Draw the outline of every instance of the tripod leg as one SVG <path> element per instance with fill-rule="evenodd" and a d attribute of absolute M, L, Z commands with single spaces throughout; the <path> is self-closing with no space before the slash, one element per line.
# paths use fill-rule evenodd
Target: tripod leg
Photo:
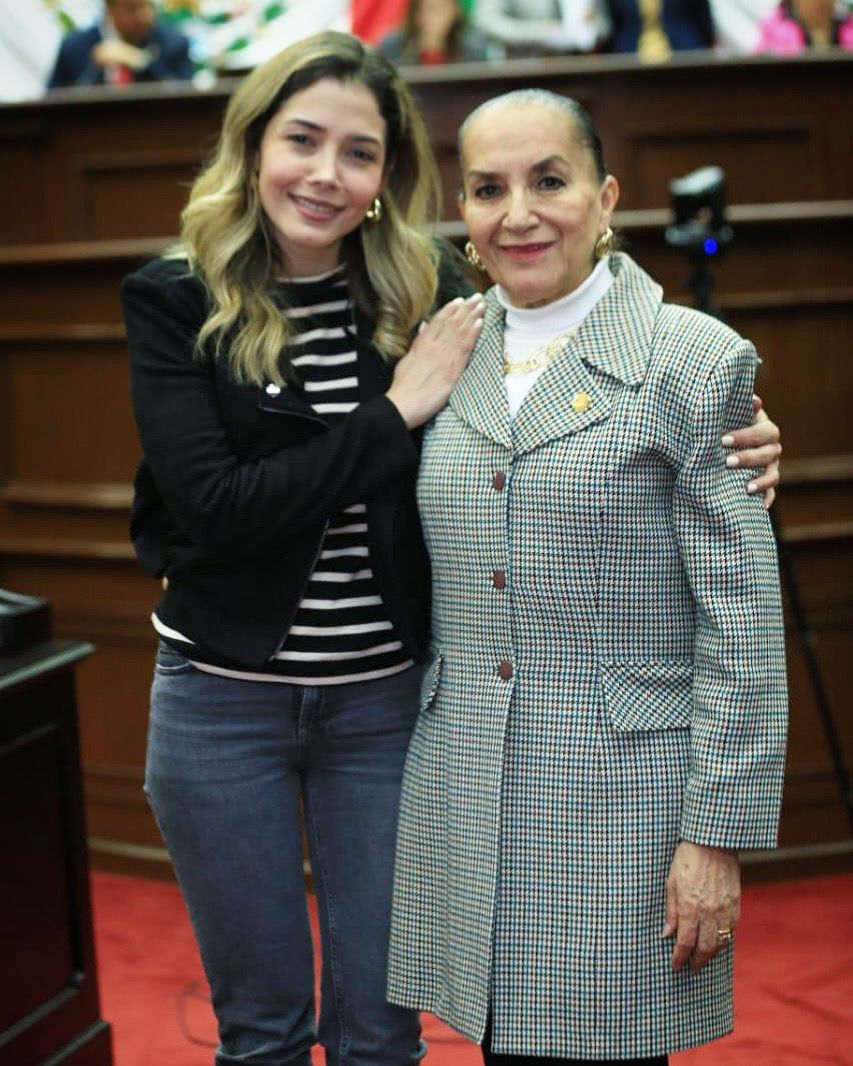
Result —
<path fill-rule="evenodd" d="M 775 510 L 771 508 L 770 515 L 777 545 L 781 578 L 787 593 L 790 607 L 812 690 L 825 735 L 851 833 L 853 835 L 853 801 L 849 777 L 838 733 L 816 655 L 814 635 L 808 624 L 789 550 L 783 536 L 780 522 Z"/>

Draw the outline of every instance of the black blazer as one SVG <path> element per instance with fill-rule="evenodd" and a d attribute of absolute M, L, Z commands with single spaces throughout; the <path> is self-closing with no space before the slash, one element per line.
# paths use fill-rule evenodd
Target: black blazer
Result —
<path fill-rule="evenodd" d="M 104 70 L 93 61 L 91 54 L 93 49 L 102 39 L 101 28 L 94 26 L 87 29 L 70 32 L 63 40 L 47 88 L 104 84 Z M 189 55 L 189 42 L 186 36 L 156 22 L 144 46 L 152 49 L 153 57 L 150 63 L 134 75 L 134 81 L 189 80 L 193 77 L 195 67 Z"/>
<path fill-rule="evenodd" d="M 124 280 L 122 292 L 131 361 L 131 395 L 144 455 L 136 477 L 130 534 L 142 563 L 152 574 L 170 579 L 157 612 L 162 621 L 235 665 L 258 670 L 276 651 L 288 631 L 314 565 L 329 517 L 354 502 L 366 502 L 372 564 L 388 613 L 409 655 L 422 659 L 428 628 L 429 570 L 414 497 L 419 435 L 410 433 L 395 407 L 385 396 L 392 370 L 371 344 L 372 324 L 357 314 L 360 405 L 344 419 L 331 426 L 314 413 L 298 386 L 287 386 L 275 396 L 262 387 L 237 385 L 224 359 L 200 362 L 192 357 L 193 342 L 209 310 L 206 290 L 184 261 L 158 259 Z M 442 264 L 439 303 L 471 291 L 458 268 L 446 256 Z"/>

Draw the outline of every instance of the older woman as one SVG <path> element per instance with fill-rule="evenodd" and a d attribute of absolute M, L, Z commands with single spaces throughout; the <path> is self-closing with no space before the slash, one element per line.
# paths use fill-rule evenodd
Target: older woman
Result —
<path fill-rule="evenodd" d="M 748 417 L 757 358 L 751 345 L 717 320 L 663 302 L 660 288 L 629 256 L 612 251 L 611 220 L 619 192 L 587 113 L 572 101 L 541 91 L 521 91 L 485 103 L 468 118 L 460 135 L 469 252 L 498 283 L 487 293 L 484 326 L 467 369 L 425 434 L 417 495 L 433 572 L 432 646 L 403 784 L 389 976 L 391 1002 L 433 1011 L 482 1045 L 486 1063 L 666 1062 L 666 1053 L 718 1038 L 732 1028 L 732 941 L 739 916 L 738 849 L 774 845 L 782 786 L 786 704 L 782 621 L 774 545 L 765 509 L 743 489 L 751 474 L 722 460 L 724 433 Z"/>

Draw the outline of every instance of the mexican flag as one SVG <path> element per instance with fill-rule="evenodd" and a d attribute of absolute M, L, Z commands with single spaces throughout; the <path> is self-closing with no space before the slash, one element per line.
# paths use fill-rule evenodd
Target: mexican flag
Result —
<path fill-rule="evenodd" d="M 194 43 L 193 56 L 201 65 L 220 70 L 246 70 L 257 66 L 288 45 L 314 33 L 327 29 L 350 32 L 371 44 L 376 44 L 387 34 L 401 26 L 409 0 L 160 0 L 160 15 L 178 25 Z M 470 8 L 472 0 L 463 0 L 462 8 Z"/>
<path fill-rule="evenodd" d="M 350 31 L 363 40 L 375 45 L 386 35 L 400 26 L 403 21 L 408 4 L 406 0 L 352 0 L 350 6 Z"/>

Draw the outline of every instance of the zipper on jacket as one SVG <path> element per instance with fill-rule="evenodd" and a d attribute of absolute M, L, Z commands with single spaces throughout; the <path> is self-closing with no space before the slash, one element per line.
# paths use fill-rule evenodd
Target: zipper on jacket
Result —
<path fill-rule="evenodd" d="M 269 406 L 265 406 L 263 402 L 258 403 L 258 409 L 266 413 L 277 415 L 281 415 L 298 418 L 303 420 L 321 425 L 326 428 L 330 428 L 331 424 L 319 415 L 314 412 L 302 411 L 292 408 L 276 408 Z"/>

